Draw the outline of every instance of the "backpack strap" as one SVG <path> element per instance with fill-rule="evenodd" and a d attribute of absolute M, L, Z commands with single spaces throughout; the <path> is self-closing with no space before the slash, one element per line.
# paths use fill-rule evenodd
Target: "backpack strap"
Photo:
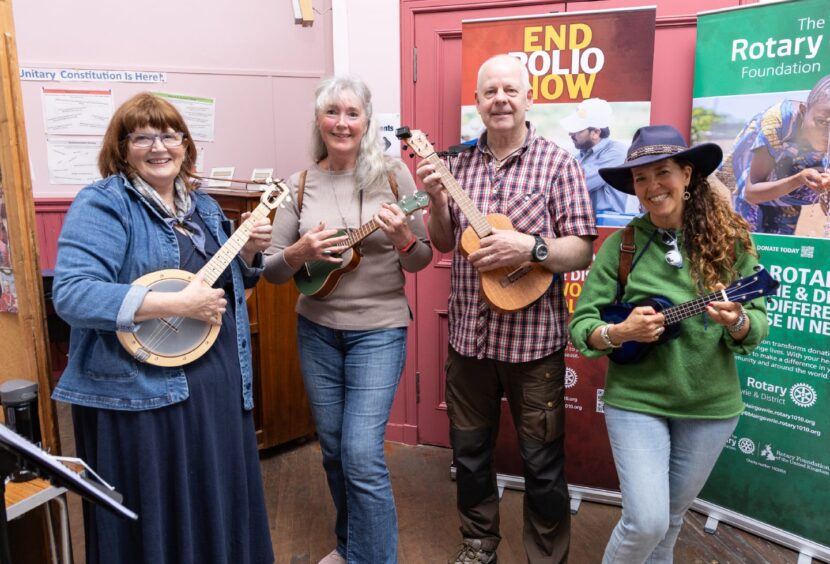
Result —
<path fill-rule="evenodd" d="M 397 180 L 396 180 L 394 172 L 390 171 L 387 171 L 388 180 L 390 185 L 391 190 L 397 202 L 399 199 L 399 194 Z"/>
<path fill-rule="evenodd" d="M 301 213 L 303 204 L 303 198 L 306 179 L 307 174 L 308 170 L 303 170 L 299 176 L 299 180 L 297 188 L 296 201 L 299 213 Z"/>
<path fill-rule="evenodd" d="M 618 298 L 621 298 L 629 275 L 632 268 L 633 259 L 636 252 L 635 237 L 633 226 L 629 225 L 625 227 L 620 248 L 620 254 L 618 274 L 619 290 Z"/>

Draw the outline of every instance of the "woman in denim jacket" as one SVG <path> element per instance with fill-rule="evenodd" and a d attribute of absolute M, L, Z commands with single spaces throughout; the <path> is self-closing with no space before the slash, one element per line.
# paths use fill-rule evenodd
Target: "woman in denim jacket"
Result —
<path fill-rule="evenodd" d="M 249 333 L 244 288 L 254 286 L 261 271 L 261 250 L 269 245 L 271 228 L 267 219 L 260 221 L 238 257 L 210 289 L 199 276 L 180 292 L 153 292 L 131 282 L 145 274 L 172 267 L 196 273 L 227 239 L 227 223 L 217 203 L 203 192 L 192 190 L 189 180 L 197 151 L 182 117 L 171 104 L 146 92 L 133 97 L 115 112 L 104 138 L 98 166 L 103 178 L 80 191 L 68 212 L 59 241 L 53 293 L 56 310 L 71 326 L 69 361 L 52 397 L 72 404 L 77 453 L 124 496 L 124 504 L 139 514 L 139 521 L 128 522 L 109 512 L 84 504 L 87 563 L 271 563 L 273 558 L 253 425 Z M 138 362 L 119 343 L 115 331 L 135 332 L 143 321 L 170 316 L 189 317 L 222 326 L 215 344 L 204 356 L 182 367 L 164 368 Z"/>

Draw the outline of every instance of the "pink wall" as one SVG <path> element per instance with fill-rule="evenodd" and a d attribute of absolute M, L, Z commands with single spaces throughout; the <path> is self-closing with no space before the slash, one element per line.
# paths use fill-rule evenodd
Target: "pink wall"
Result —
<path fill-rule="evenodd" d="M 160 71 L 167 73 L 167 83 L 145 84 L 94 82 L 66 83 L 23 81 L 24 108 L 35 197 L 72 197 L 82 186 L 49 184 L 40 92 L 42 87 L 112 88 L 115 107 L 136 92 L 152 90 L 216 98 L 215 142 L 197 142 L 205 148 L 205 169 L 218 166 L 235 166 L 238 177 L 247 178 L 254 167 L 274 167 L 277 175 L 284 176 L 307 165 L 309 130 L 312 119 L 313 89 L 319 78 L 332 72 L 330 0 L 314 2 L 320 13 L 313 27 L 295 26 L 290 3 L 259 0 L 236 4 L 215 0 L 170 2 L 163 0 L 150 0 L 137 4 L 97 0 L 69 3 L 30 0 L 13 4 L 20 66 Z"/>

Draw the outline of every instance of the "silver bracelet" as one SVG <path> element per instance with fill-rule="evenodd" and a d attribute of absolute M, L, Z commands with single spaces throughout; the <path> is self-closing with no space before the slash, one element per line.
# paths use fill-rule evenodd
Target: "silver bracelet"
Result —
<path fill-rule="evenodd" d="M 735 334 L 740 332 L 744 327 L 747 321 L 748 317 L 742 305 L 740 307 L 741 309 L 740 314 L 737 320 L 732 324 L 726 327 L 727 331 L 731 334 Z"/>
<path fill-rule="evenodd" d="M 602 340 L 608 347 L 614 349 L 619 348 L 623 345 L 619 344 L 614 344 L 610 337 L 609 332 L 613 324 L 607 324 L 602 327 L 600 332 L 600 336 Z"/>

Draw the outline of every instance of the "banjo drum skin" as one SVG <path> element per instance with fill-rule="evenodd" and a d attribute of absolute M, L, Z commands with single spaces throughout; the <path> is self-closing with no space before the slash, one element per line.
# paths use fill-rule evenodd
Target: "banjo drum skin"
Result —
<path fill-rule="evenodd" d="M 182 317 L 166 317 L 143 321 L 135 332 L 118 331 L 117 336 L 122 346 L 138 361 L 162 367 L 178 367 L 197 360 L 209 350 L 218 336 L 221 326 L 195 319 Z M 204 275 L 204 283 L 210 288 L 237 255 L 249 238 L 254 222 L 269 215 L 271 211 L 281 205 L 289 197 L 289 189 L 280 181 L 269 178 L 264 182 L 267 187 L 261 198 L 260 203 L 227 241 L 201 270 Z M 178 269 L 166 269 L 147 274 L 135 280 L 133 284 L 147 287 L 156 292 L 176 292 L 182 290 L 195 278 L 196 274 Z"/>

